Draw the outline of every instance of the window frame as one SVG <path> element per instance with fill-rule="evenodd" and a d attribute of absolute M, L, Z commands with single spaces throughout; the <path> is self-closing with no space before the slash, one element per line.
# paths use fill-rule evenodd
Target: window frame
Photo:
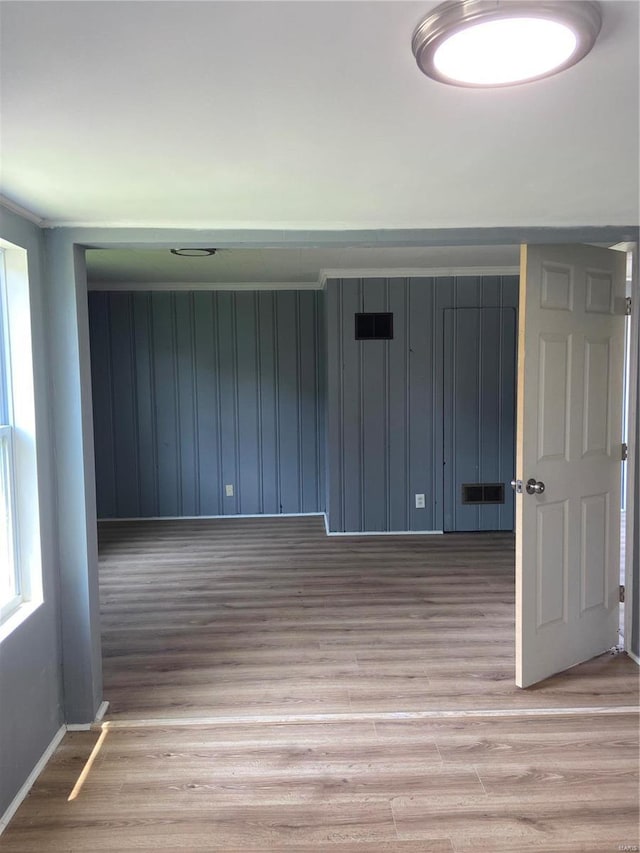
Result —
<path fill-rule="evenodd" d="M 6 525 L 10 563 L 9 581 L 0 600 L 0 643 L 40 607 L 44 600 L 43 589 L 39 484 L 37 452 L 35 383 L 28 254 L 25 249 L 0 238 L 0 451 L 0 476 L 4 480 L 3 492 L 7 493 L 8 519 L 0 522 Z"/>
<path fill-rule="evenodd" d="M 0 625 L 23 603 L 23 589 L 18 548 L 15 465 L 13 432 L 11 364 L 10 333 L 8 319 L 7 288 L 4 251 L 0 246 L 0 486 L 5 494 L 4 501 L 0 502 L 0 506 L 6 505 L 6 523 L 3 518 L 0 523 L 6 526 L 6 547 L 9 560 L 8 573 L 9 581 L 7 587 L 13 594 L 0 599 Z"/>
<path fill-rule="evenodd" d="M 11 425 L 0 424 L 0 484 L 6 484 L 7 498 L 7 550 L 9 558 L 8 574 L 10 575 L 9 589 L 13 592 L 12 596 L 5 599 L 0 599 L 0 623 L 15 611 L 23 602 L 22 589 L 22 580 L 20 570 L 20 563 L 17 551 L 16 513 L 15 498 L 15 473 L 13 459 L 13 429 Z"/>

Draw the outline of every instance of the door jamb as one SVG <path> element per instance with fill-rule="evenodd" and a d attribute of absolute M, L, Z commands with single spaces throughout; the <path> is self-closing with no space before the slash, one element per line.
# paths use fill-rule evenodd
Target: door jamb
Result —
<path fill-rule="evenodd" d="M 634 496 L 640 486 L 636 481 L 637 458 L 640 450 L 636 443 L 638 432 L 638 406 L 640 402 L 638 395 L 640 344 L 640 296 L 638 243 L 628 243 L 627 248 L 632 258 L 631 291 L 632 300 L 631 307 L 629 392 L 628 445 L 626 503 L 625 530 L 625 602 L 624 625 L 624 650 L 640 665 L 640 659 L 631 650 L 633 618 L 637 595 L 634 589 L 634 571 L 633 560 L 635 540 L 640 536 L 640 530 L 635 530 L 634 519 L 635 515 Z"/>

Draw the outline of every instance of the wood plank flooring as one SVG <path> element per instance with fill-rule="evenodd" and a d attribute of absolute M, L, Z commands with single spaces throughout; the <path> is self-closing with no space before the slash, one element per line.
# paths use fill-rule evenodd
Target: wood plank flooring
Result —
<path fill-rule="evenodd" d="M 408 537 L 327 537 L 319 517 L 103 524 L 100 531 L 105 695 L 113 718 L 323 713 L 637 704 L 638 688 L 633 664 L 623 656 L 602 658 L 522 692 L 514 686 L 514 571 L 513 536 L 501 534 Z"/>
<path fill-rule="evenodd" d="M 0 841 L 2 851 L 250 851 L 496 851 L 614 851 L 640 844 L 638 829 L 638 715 L 626 709 L 638 705 L 638 668 L 623 655 L 605 655 L 522 692 L 513 686 L 513 540 L 504 535 L 428 537 L 326 538 L 320 518 L 108 523 L 100 528 L 105 696 L 112 704 L 102 729 L 68 734 Z M 67 801 L 91 755 L 90 769 L 75 799 Z"/>
<path fill-rule="evenodd" d="M 47 851 L 209 850 L 466 851 L 615 851 L 638 843 L 638 721 L 634 713 L 611 716 L 587 715 L 537 719 L 490 719 L 339 723 L 219 724 L 109 730 L 78 798 L 67 800 L 98 737 L 98 732 L 69 733 L 2 840 L 2 850 L 25 853 Z"/>

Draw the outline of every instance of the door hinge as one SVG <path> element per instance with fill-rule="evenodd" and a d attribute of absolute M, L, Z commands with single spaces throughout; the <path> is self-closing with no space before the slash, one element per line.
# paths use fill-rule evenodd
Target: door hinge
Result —
<path fill-rule="evenodd" d="M 625 300 L 625 313 L 626 317 L 631 315 L 632 302 L 632 298 L 630 297 L 626 297 Z"/>
<path fill-rule="evenodd" d="M 626 442 L 623 442 L 621 446 L 621 460 L 623 461 L 627 461 L 628 459 L 628 446 Z"/>
<path fill-rule="evenodd" d="M 624 604 L 625 600 L 625 586 L 620 584 L 619 589 L 619 602 Z"/>

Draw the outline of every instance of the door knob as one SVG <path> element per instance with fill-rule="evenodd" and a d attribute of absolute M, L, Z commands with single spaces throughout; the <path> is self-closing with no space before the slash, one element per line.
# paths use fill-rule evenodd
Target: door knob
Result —
<path fill-rule="evenodd" d="M 543 494 L 545 490 L 545 484 L 541 481 L 536 481 L 533 477 L 527 481 L 525 488 L 528 494 Z"/>

